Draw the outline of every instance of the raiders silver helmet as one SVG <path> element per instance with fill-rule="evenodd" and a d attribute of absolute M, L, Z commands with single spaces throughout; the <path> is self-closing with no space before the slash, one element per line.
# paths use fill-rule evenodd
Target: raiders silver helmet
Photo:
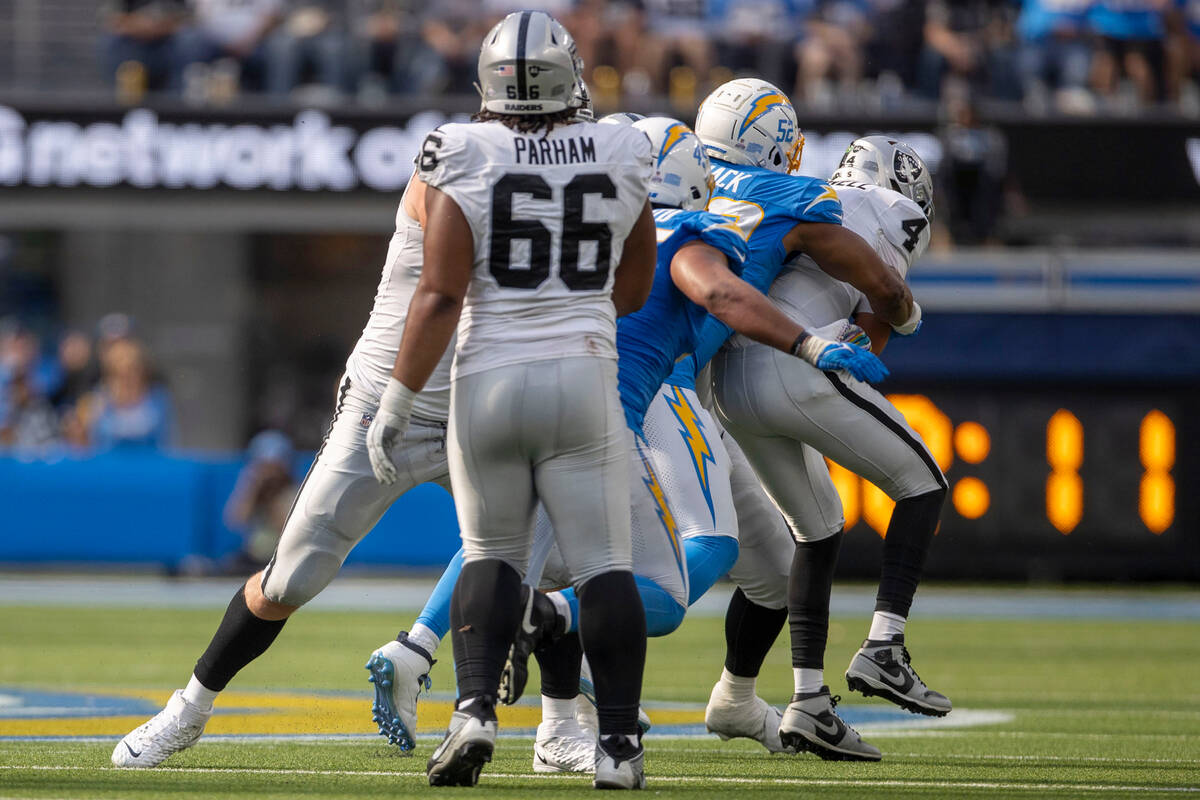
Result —
<path fill-rule="evenodd" d="M 582 62 L 577 53 L 574 41 L 565 28 L 548 14 L 538 11 L 513 12 L 494 27 L 484 38 L 478 63 L 478 76 L 483 108 L 494 113 L 524 115 L 550 114 L 581 106 L 582 100 L 577 90 L 581 79 Z"/>
<path fill-rule="evenodd" d="M 830 180 L 831 183 L 846 182 L 876 185 L 899 192 L 917 204 L 925 213 L 927 218 L 932 218 L 934 210 L 932 177 L 926 164 L 911 146 L 894 138 L 883 135 L 874 135 L 857 139 L 848 147 Z"/>

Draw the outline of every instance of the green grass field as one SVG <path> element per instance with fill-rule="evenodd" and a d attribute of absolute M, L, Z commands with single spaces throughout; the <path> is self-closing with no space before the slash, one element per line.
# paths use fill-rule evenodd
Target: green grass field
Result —
<path fill-rule="evenodd" d="M 771 756 L 752 742 L 721 743 L 715 737 L 647 738 L 647 787 L 662 797 L 958 797 L 971 796 L 1138 797 L 1200 793 L 1200 626 L 1193 622 L 917 619 L 910 625 L 909 640 L 917 668 L 928 682 L 954 699 L 957 709 L 1008 712 L 999 724 L 942 728 L 864 727 L 864 736 L 885 751 L 879 764 L 826 763 L 811 756 Z M 142 720 L 29 720 L 4 716 L 0 701 L 0 798 L 252 798 L 430 796 L 422 770 L 436 739 L 422 737 L 415 758 L 400 757 L 381 741 L 352 736 L 318 739 L 208 739 L 154 771 L 128 771 L 111 768 L 108 755 L 120 734 Z M 127 694 L 139 692 L 157 702 L 184 681 L 219 618 L 220 610 L 157 610 L 0 607 L 0 697 L 13 690 Z M 232 687 L 250 698 L 286 694 L 294 700 L 281 724 L 287 732 L 370 732 L 369 697 L 362 664 L 369 652 L 412 615 L 309 611 L 292 619 L 272 651 L 245 670 Z M 656 719 L 697 714 L 720 670 L 723 653 L 722 620 L 695 616 L 673 636 L 651 642 L 644 694 Z M 505 738 L 476 791 L 486 796 L 553 797 L 578 794 L 591 788 L 586 776 L 534 776 L 530 769 L 531 739 Z M 839 618 L 833 623 L 826 675 L 851 712 L 891 710 L 882 702 L 848 695 L 841 673 L 865 630 L 866 620 Z M 775 703 L 786 703 L 792 683 L 784 635 L 760 678 L 760 694 Z M 451 691 L 449 647 L 434 672 L 435 690 Z M 33 738 L 83 732 L 80 740 Z M 432 733 L 438 725 L 423 716 L 422 730 Z"/>

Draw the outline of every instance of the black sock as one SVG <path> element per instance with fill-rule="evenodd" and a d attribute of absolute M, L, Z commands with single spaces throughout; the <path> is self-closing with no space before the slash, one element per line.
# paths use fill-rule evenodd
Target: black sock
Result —
<path fill-rule="evenodd" d="M 222 620 L 208 647 L 197 662 L 194 674 L 201 684 L 213 691 L 222 691 L 233 677 L 244 667 L 268 649 L 284 626 L 286 619 L 274 621 L 264 620 L 254 615 L 247 606 L 244 585 L 236 593 L 229 604 Z"/>
<path fill-rule="evenodd" d="M 885 537 L 880 581 L 875 610 L 892 613 L 907 618 L 932 540 L 937 528 L 946 490 L 939 489 L 932 492 L 899 501 L 894 508 Z"/>
<path fill-rule="evenodd" d="M 830 594 L 843 531 L 815 542 L 798 542 L 793 558 L 788 587 L 788 607 L 792 646 L 793 668 L 823 669 L 823 657 L 827 640 Z"/>
<path fill-rule="evenodd" d="M 749 601 L 739 586 L 732 595 L 725 619 L 725 634 L 727 649 L 725 668 L 734 675 L 742 677 L 757 677 L 764 661 L 788 617 L 788 608 L 770 609 Z"/>
<path fill-rule="evenodd" d="M 638 735 L 637 720 L 646 650 L 646 628 L 644 611 L 632 573 L 628 571 L 613 571 L 596 576 L 578 587 L 580 638 L 591 667 L 597 700 L 598 721 L 601 735 Z"/>
<path fill-rule="evenodd" d="M 454 588 L 450 611 L 451 633 L 460 701 L 483 695 L 494 703 L 498 691 L 500 676 L 520 621 L 522 608 L 520 603 L 521 577 L 517 571 L 500 559 L 485 559 L 464 564 Z"/>
<path fill-rule="evenodd" d="M 581 667 L 582 645 L 578 636 L 574 634 L 569 634 L 537 648 L 533 653 L 539 664 L 541 676 L 541 694 L 548 697 L 560 699 L 573 699 L 578 695 Z"/>

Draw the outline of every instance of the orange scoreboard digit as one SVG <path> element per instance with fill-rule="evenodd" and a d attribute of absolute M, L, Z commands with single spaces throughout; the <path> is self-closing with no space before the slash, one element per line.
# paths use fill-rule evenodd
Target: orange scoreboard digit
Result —
<path fill-rule="evenodd" d="M 1117 395 L 1005 391 L 954 391 L 887 395 L 921 437 L 948 478 L 950 488 L 941 530 L 990 538 L 998 536 L 1036 542 L 1039 537 L 1064 537 L 1086 531 L 1092 539 L 1121 541 L 1123 546 L 1185 528 L 1183 535 L 1196 535 L 1196 520 L 1181 520 L 1177 500 L 1180 446 L 1176 418 L 1182 411 L 1173 399 Z M 883 537 L 894 504 L 879 488 L 831 461 L 831 475 L 843 501 L 847 530 L 863 524 Z"/>

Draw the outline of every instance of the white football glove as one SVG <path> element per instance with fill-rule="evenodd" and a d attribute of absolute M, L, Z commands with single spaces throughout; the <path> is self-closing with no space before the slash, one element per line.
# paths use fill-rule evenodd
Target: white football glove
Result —
<path fill-rule="evenodd" d="M 381 484 L 390 485 L 398 480 L 398 472 L 391 454 L 407 430 L 416 393 L 395 378 L 391 378 L 380 400 L 379 407 L 367 431 L 366 437 L 368 454 L 374 475 Z"/>
<path fill-rule="evenodd" d="M 922 325 L 922 314 L 921 307 L 914 299 L 912 312 L 908 320 L 900 325 L 892 325 L 893 331 L 900 336 L 911 336 L 916 334 Z"/>

